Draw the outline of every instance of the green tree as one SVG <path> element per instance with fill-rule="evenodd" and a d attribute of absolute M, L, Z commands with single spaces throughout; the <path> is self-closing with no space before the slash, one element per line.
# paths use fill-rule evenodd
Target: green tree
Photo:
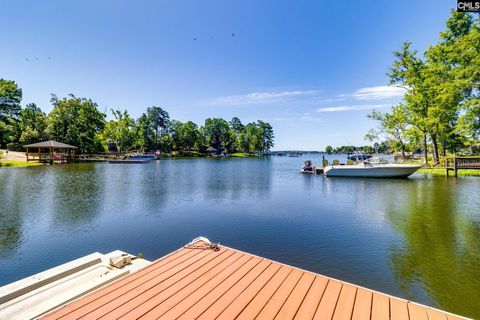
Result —
<path fill-rule="evenodd" d="M 21 108 L 20 104 L 22 97 L 22 91 L 15 82 L 10 80 L 0 79 L 0 147 L 5 147 L 8 142 L 14 142 L 13 134 L 12 130 L 15 128 L 15 123 L 20 115 Z"/>
<path fill-rule="evenodd" d="M 100 133 L 102 133 L 105 123 L 105 114 L 99 111 L 96 103 L 90 99 L 82 98 L 78 98 L 73 95 L 60 99 L 53 94 L 51 101 L 53 106 L 53 110 L 49 115 L 48 132 L 51 138 L 65 143 L 73 145 L 78 147 L 81 153 L 95 153 L 103 150 Z"/>
<path fill-rule="evenodd" d="M 446 89 L 440 98 L 447 103 L 455 104 L 457 101 L 459 110 L 457 122 L 448 124 L 451 127 L 449 139 L 450 146 L 455 148 L 459 143 L 464 145 L 473 147 L 478 144 L 479 137 L 480 121 L 480 18 L 471 14 L 452 12 L 452 16 L 447 21 L 447 30 L 441 33 L 442 40 L 435 50 L 430 50 L 430 60 L 439 55 L 449 76 L 442 84 Z M 458 89 L 458 92 L 452 92 L 452 88 Z"/>
<path fill-rule="evenodd" d="M 333 147 L 332 146 L 328 146 L 325 148 L 325 152 L 328 154 L 332 154 L 333 150 Z"/>
<path fill-rule="evenodd" d="M 243 150 L 244 152 L 253 153 L 259 150 L 261 150 L 262 146 L 262 131 L 259 127 L 255 122 L 246 125 L 245 130 L 245 144 L 246 148 Z"/>
<path fill-rule="evenodd" d="M 410 125 L 422 135 L 423 139 L 423 146 L 425 162 L 429 161 L 428 160 L 427 154 L 428 150 L 427 141 L 428 134 L 432 132 L 432 122 L 430 117 L 433 100 L 427 80 L 425 72 L 426 66 L 424 61 L 417 57 L 417 51 L 411 49 L 411 42 L 405 42 L 401 50 L 393 53 L 396 59 L 389 73 L 391 84 L 399 86 L 405 89 L 406 93 L 404 97 L 405 105 L 403 111 L 408 124 Z"/>
<path fill-rule="evenodd" d="M 152 133 L 149 117 L 145 114 L 143 114 L 136 120 L 135 133 L 134 148 L 138 149 L 142 151 L 148 150 L 152 150 L 155 146 L 155 137 Z"/>
<path fill-rule="evenodd" d="M 172 121 L 172 138 L 175 150 L 191 150 L 195 149 L 198 144 L 200 133 L 196 124 L 191 121 L 184 123 L 179 122 L 181 121 Z"/>
<path fill-rule="evenodd" d="M 233 117 L 231 121 L 229 123 L 231 130 L 233 130 L 234 133 L 237 134 L 244 132 L 245 128 L 241 121 L 238 117 Z"/>
<path fill-rule="evenodd" d="M 208 145 L 215 148 L 219 153 L 223 150 L 227 141 L 230 137 L 229 133 L 230 129 L 228 122 L 223 119 L 219 118 L 207 118 L 204 125 L 203 130 L 204 136 L 205 134 L 205 139 Z"/>
<path fill-rule="evenodd" d="M 133 149 L 135 144 L 135 122 L 133 118 L 131 118 L 126 110 L 111 110 L 115 120 L 111 120 L 105 124 L 105 127 L 102 134 L 102 138 L 105 145 L 111 142 L 117 143 L 116 144 L 118 151 L 128 151 Z"/>
<path fill-rule="evenodd" d="M 422 59 L 418 57 L 416 51 L 412 50 L 410 41 L 403 44 L 402 50 L 394 53 L 396 58 L 389 73 L 391 84 L 405 88 L 406 92 L 402 106 L 395 109 L 396 114 L 389 113 L 384 117 L 405 120 L 406 125 L 402 128 L 411 143 L 418 140 L 418 136 L 422 136 L 424 155 L 427 160 L 427 141 L 430 140 L 434 162 L 438 164 L 440 151 L 446 156 L 447 149 L 456 150 L 459 145 L 474 145 L 478 143 L 478 128 L 475 124 L 479 114 L 478 107 L 480 77 L 480 19 L 470 14 L 452 12 L 451 16 L 447 21 L 447 29 L 441 33 L 441 40 L 426 51 Z M 385 130 L 392 130 L 391 126 Z M 398 137 L 394 140 L 399 142 Z"/>
<path fill-rule="evenodd" d="M 5 121 L 9 118 L 18 119 L 21 111 L 20 103 L 22 99 L 22 91 L 15 82 L 10 80 L 0 79 L 0 121 Z"/>
<path fill-rule="evenodd" d="M 402 104 L 399 104 L 393 107 L 390 113 L 383 113 L 373 110 L 368 116 L 369 118 L 379 122 L 378 131 L 382 134 L 388 139 L 394 142 L 391 145 L 393 151 L 400 151 L 404 159 L 407 148 L 407 142 L 409 126 L 408 125 L 404 108 L 406 107 Z M 367 133 L 366 138 L 372 142 L 378 138 L 378 132 L 372 130 Z"/>
<path fill-rule="evenodd" d="M 30 103 L 23 109 L 20 114 L 20 118 L 17 125 L 18 135 L 19 149 L 21 149 L 23 145 L 37 142 L 41 141 L 48 140 L 47 127 L 48 123 L 48 119 L 45 113 L 38 107 L 34 103 Z"/>
<path fill-rule="evenodd" d="M 154 106 L 147 108 L 147 113 L 148 121 L 150 128 L 154 134 L 154 144 L 156 149 L 159 150 L 162 136 L 164 131 L 168 129 L 169 122 L 170 120 L 168 112 L 159 107 Z"/>
<path fill-rule="evenodd" d="M 259 120 L 258 121 L 258 126 L 261 132 L 260 135 L 260 148 L 259 150 L 263 152 L 268 152 L 274 145 L 274 133 L 273 129 L 269 123 Z"/>

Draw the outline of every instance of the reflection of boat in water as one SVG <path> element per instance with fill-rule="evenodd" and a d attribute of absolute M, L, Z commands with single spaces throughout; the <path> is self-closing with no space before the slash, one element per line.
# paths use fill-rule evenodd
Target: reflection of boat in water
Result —
<path fill-rule="evenodd" d="M 356 165 L 340 165 L 328 166 L 324 168 L 324 174 L 328 177 L 351 177 L 394 178 L 406 178 L 422 167 L 420 165 L 398 164 L 388 163 L 388 161 L 382 158 L 372 158 Z"/>
<path fill-rule="evenodd" d="M 120 164 L 129 164 L 146 163 L 157 159 L 156 158 L 155 156 L 145 155 L 137 155 L 135 156 L 129 156 L 122 159 L 110 160 L 109 159 L 109 163 Z"/>
<path fill-rule="evenodd" d="M 316 173 L 315 167 L 314 166 L 311 160 L 306 160 L 308 161 L 305 161 L 303 166 L 301 167 L 300 172 L 303 173 Z"/>

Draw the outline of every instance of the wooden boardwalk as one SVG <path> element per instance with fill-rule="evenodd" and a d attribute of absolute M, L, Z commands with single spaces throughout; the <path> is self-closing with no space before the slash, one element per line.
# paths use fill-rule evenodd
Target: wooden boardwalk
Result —
<path fill-rule="evenodd" d="M 200 240 L 164 257 L 141 270 L 63 307 L 44 317 L 49 320 L 58 319 L 369 319 L 442 320 L 465 319 L 448 313 L 337 280 L 289 266 L 223 246 L 213 249 L 206 243 Z"/>
<path fill-rule="evenodd" d="M 457 174 L 458 170 L 462 169 L 473 170 L 480 170 L 480 157 L 449 157 L 445 159 L 445 164 L 446 174 L 447 178 L 449 175 L 449 171 L 453 171 L 454 172 L 454 176 L 457 177 Z"/>

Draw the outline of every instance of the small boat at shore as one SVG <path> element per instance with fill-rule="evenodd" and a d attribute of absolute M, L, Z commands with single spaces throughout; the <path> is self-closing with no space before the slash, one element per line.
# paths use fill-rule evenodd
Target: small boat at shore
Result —
<path fill-rule="evenodd" d="M 300 172 L 303 173 L 308 173 L 312 174 L 316 173 L 316 169 L 311 160 L 306 160 L 308 161 L 305 161 L 303 166 L 300 168 Z"/>
<path fill-rule="evenodd" d="M 382 158 L 372 158 L 356 165 L 342 165 L 326 166 L 324 169 L 324 175 L 328 177 L 349 177 L 372 178 L 406 178 L 422 167 L 421 165 L 400 164 L 388 163 L 388 161 Z"/>
<path fill-rule="evenodd" d="M 156 158 L 155 156 L 150 156 L 138 155 L 136 156 L 130 156 L 123 159 L 119 159 L 111 160 L 107 161 L 110 163 L 117 164 L 131 164 L 146 163 L 157 159 Z"/>

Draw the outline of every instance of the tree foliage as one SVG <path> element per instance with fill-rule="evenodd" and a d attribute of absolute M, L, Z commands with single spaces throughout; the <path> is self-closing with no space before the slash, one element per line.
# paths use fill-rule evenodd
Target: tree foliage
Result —
<path fill-rule="evenodd" d="M 21 109 L 20 104 L 22 97 L 22 91 L 14 81 L 2 79 L 0 77 L 0 147 L 5 147 L 7 143 L 11 142 L 15 142 L 15 136 L 14 131 L 16 122 L 20 114 Z"/>
<path fill-rule="evenodd" d="M 105 114 L 99 111 L 96 103 L 89 99 L 83 98 L 78 98 L 73 95 L 60 99 L 53 94 L 51 100 L 54 109 L 49 113 L 48 133 L 51 139 L 73 145 L 78 147 L 81 153 L 93 153 L 103 149 L 100 135 L 104 129 L 105 123 Z"/>
<path fill-rule="evenodd" d="M 103 131 L 101 134 L 102 141 L 107 145 L 103 148 L 108 149 L 108 144 L 115 144 L 117 151 L 123 151 L 128 150 L 134 145 L 135 137 L 135 120 L 131 118 L 126 110 L 111 110 L 114 118 L 106 123 Z"/>
<path fill-rule="evenodd" d="M 440 34 L 441 38 L 439 42 L 429 47 L 421 56 L 413 49 L 411 42 L 405 42 L 399 51 L 394 52 L 394 61 L 388 73 L 392 85 L 402 87 L 406 90 L 402 103 L 392 108 L 390 112 L 383 114 L 373 112 L 369 117 L 379 123 L 378 131 L 390 140 L 392 149 L 403 152 L 408 149 L 413 150 L 418 149 L 420 143 L 426 160 L 428 150 L 432 152 L 434 162 L 438 163 L 441 155 L 445 155 L 449 152 L 455 152 L 463 148 L 478 144 L 480 107 L 479 99 L 480 67 L 480 19 L 470 14 L 453 12 L 446 23 L 447 29 Z"/>
<path fill-rule="evenodd" d="M 10 80 L 0 79 L 0 121 L 5 122 L 8 118 L 12 119 L 17 120 L 20 114 L 21 108 L 20 104 L 22 97 L 22 91 L 15 82 Z"/>
<path fill-rule="evenodd" d="M 17 111 L 21 101 L 21 91 L 13 81 L 2 80 L 0 84 L 3 88 L 0 97 L 0 101 L 4 102 L 2 112 L 3 117 L 0 123 L 0 145 L 22 151 L 23 145 L 50 139 L 70 144 L 78 147 L 80 153 L 93 153 L 111 151 L 128 152 L 133 150 L 170 152 L 175 151 L 187 151 L 204 152 L 209 147 L 214 147 L 220 153 L 247 152 L 251 153 L 268 151 L 274 146 L 274 132 L 270 124 L 261 120 L 244 126 L 239 118 L 235 117 L 229 122 L 220 118 L 208 118 L 201 128 L 191 121 L 183 122 L 170 119 L 168 112 L 161 108 L 154 106 L 150 107 L 137 119 L 132 118 L 126 110 L 111 110 L 112 119 L 106 121 L 106 115 L 98 110 L 97 104 L 90 99 L 76 97 L 72 95 L 62 98 L 52 95 L 51 102 L 54 109 L 47 115 L 34 104 L 29 104 Z"/>

